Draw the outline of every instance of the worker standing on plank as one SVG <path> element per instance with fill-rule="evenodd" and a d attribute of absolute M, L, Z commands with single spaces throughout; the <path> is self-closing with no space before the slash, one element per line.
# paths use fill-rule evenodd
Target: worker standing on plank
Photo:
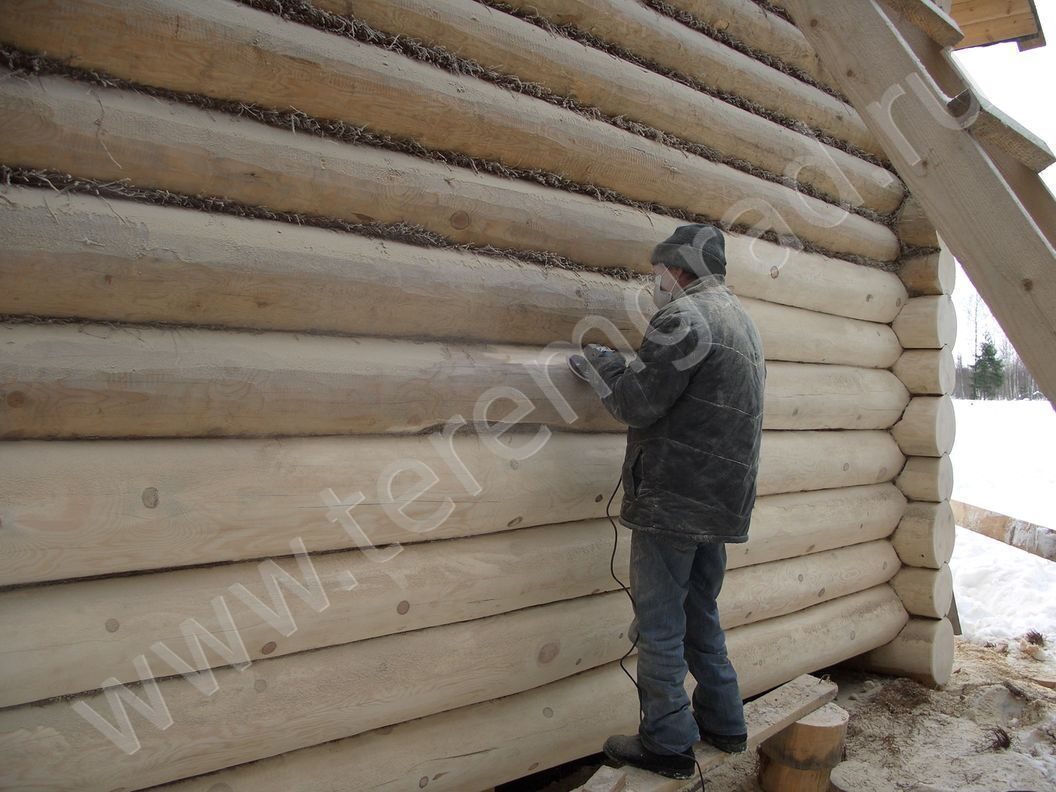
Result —
<path fill-rule="evenodd" d="M 636 356 L 629 363 L 617 352 L 594 344 L 568 360 L 573 371 L 592 384 L 610 413 L 629 428 L 622 473 L 623 499 L 619 521 L 631 531 L 630 589 L 635 613 L 629 635 L 638 647 L 637 680 L 642 718 L 637 736 L 610 736 L 603 748 L 610 759 L 676 778 L 688 778 L 695 767 L 692 748 L 698 737 L 726 752 L 740 752 L 746 749 L 746 727 L 736 673 L 728 658 L 716 603 L 726 568 L 725 544 L 746 542 L 755 497 L 763 417 L 763 396 L 766 368 L 758 329 L 725 283 L 726 262 L 723 231 L 713 225 L 684 225 L 653 249 L 654 297 L 657 307 Z M 688 669 L 697 682 L 691 701 L 683 686 Z"/>

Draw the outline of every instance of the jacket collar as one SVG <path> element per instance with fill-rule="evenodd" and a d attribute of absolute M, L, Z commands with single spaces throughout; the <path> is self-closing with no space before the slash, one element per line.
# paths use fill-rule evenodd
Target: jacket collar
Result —
<path fill-rule="evenodd" d="M 684 289 L 683 293 L 689 295 L 705 291 L 713 290 L 725 287 L 725 276 L 721 274 L 710 274 L 699 278 Z"/>

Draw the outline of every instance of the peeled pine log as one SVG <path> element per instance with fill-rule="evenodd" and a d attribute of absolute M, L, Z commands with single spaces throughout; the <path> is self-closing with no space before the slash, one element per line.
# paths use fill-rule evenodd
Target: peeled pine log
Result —
<path fill-rule="evenodd" d="M 897 361 L 902 349 L 897 337 L 889 326 L 830 316 L 825 314 L 744 297 L 741 303 L 758 328 L 767 359 L 816 363 L 847 364 L 866 367 L 889 368 Z"/>
<path fill-rule="evenodd" d="M 827 551 L 733 570 L 726 579 L 719 597 L 720 617 L 725 630 L 746 624 L 766 620 L 873 587 L 886 582 L 894 576 L 901 563 L 888 541 L 880 540 Z"/>
<path fill-rule="evenodd" d="M 953 447 L 955 438 L 956 420 L 952 399 L 947 395 L 941 396 L 916 396 L 911 398 L 901 419 L 892 427 L 891 431 L 903 453 L 909 456 L 929 456 L 938 457 L 950 453 Z"/>
<path fill-rule="evenodd" d="M 650 274 L 649 254 L 653 246 L 681 225 L 680 221 L 524 181 L 481 174 L 405 154 L 289 133 L 250 121 L 208 113 L 195 108 L 121 92 L 108 93 L 106 146 L 84 130 L 95 122 L 80 86 L 58 79 L 43 80 L 50 95 L 60 94 L 39 117 L 49 119 L 43 128 L 22 112 L 34 92 L 24 93 L 10 108 L 9 122 L 0 133 L 0 152 L 10 161 L 43 163 L 40 167 L 63 168 L 77 175 L 131 179 L 135 184 L 189 194 L 221 195 L 230 201 L 352 222 L 414 222 L 457 242 L 533 251 L 546 250 L 598 269 L 622 267 Z M 733 290 L 773 301 L 856 318 L 891 322 L 906 300 L 905 288 L 894 273 L 808 253 L 745 236 L 728 235 L 728 283 Z M 54 148 L 26 150 L 26 143 L 39 134 L 59 141 Z M 890 236 L 884 260 L 897 256 L 897 242 Z"/>
<path fill-rule="evenodd" d="M 409 437 L 295 438 L 268 440 L 219 440 L 55 441 L 0 444 L 0 585 L 289 555 L 291 538 L 299 537 L 309 552 L 375 546 L 423 541 L 476 535 L 514 528 L 602 517 L 619 477 L 625 442 L 623 434 L 552 434 L 538 448 L 527 445 L 524 437 L 506 437 L 515 450 L 527 448 L 534 453 L 509 454 L 490 437 L 462 433 Z M 758 563 L 885 537 L 897 526 L 904 500 L 893 484 L 873 484 L 890 478 L 890 456 L 902 457 L 889 433 L 877 432 L 764 432 L 753 535 L 761 539 L 730 550 L 730 566 Z M 818 492 L 792 493 L 771 502 L 767 494 L 812 489 Z M 813 481 L 801 475 L 808 459 L 817 475 Z"/>
<path fill-rule="evenodd" d="M 905 285 L 911 297 L 931 295 L 953 294 L 956 276 L 956 265 L 954 257 L 945 247 L 938 252 L 912 257 L 901 262 L 898 274 Z"/>
<path fill-rule="evenodd" d="M 626 635 L 632 612 L 628 597 L 621 591 L 531 608 L 474 621 L 389 636 L 257 662 L 240 670 L 230 665 L 212 672 L 216 691 L 207 697 L 200 688 L 209 681 L 196 676 L 197 685 L 179 676 L 158 681 L 155 688 L 172 720 L 164 731 L 138 717 L 127 726 L 119 748 L 67 700 L 0 710 L 0 741 L 5 747 L 5 761 L 0 773 L 0 787 L 24 786 L 87 792 L 125 787 L 142 788 L 263 758 L 463 706 L 521 692 L 618 659 L 630 647 Z M 104 692 L 76 697 L 109 721 L 115 719 Z M 152 655 L 146 667 L 171 673 L 162 661 Z"/>
<path fill-rule="evenodd" d="M 945 617 L 949 612 L 953 596 L 953 579 L 949 564 L 944 564 L 938 569 L 904 567 L 895 575 L 891 583 L 907 611 L 913 615 L 939 619 Z"/>
<path fill-rule="evenodd" d="M 476 311 L 489 318 L 500 305 L 506 322 L 523 340 L 551 341 L 560 336 L 542 315 L 548 311 L 562 312 L 567 304 L 596 313 L 602 306 L 571 299 L 564 291 L 564 270 L 537 271 L 503 259 L 377 240 L 286 223 L 247 219 L 69 193 L 58 197 L 50 190 L 0 186 L 0 229 L 7 240 L 0 262 L 13 275 L 4 304 L 19 313 L 41 304 L 56 314 L 92 318 L 95 311 L 136 320 L 164 320 L 297 327 L 301 312 L 319 313 L 320 324 L 329 316 L 335 331 L 364 326 L 367 322 L 337 317 L 336 305 L 353 305 L 358 310 L 341 312 L 379 320 L 392 313 L 377 301 L 410 305 L 415 313 L 451 303 L 456 287 L 463 302 L 471 294 Z M 907 295 L 895 274 L 727 233 L 727 285 L 738 295 L 838 316 L 890 323 Z M 650 247 L 678 224 L 673 219 L 640 213 L 610 214 L 613 206 L 555 191 L 552 197 L 566 215 L 565 225 L 540 228 L 534 243 L 568 256 L 585 255 L 595 267 L 625 266 L 649 273 Z M 453 333 L 471 335 L 484 323 L 462 312 L 446 311 L 443 324 Z M 592 295 L 606 283 L 614 295 L 629 287 L 583 272 L 575 285 L 593 284 Z M 566 246 L 574 241 L 568 230 L 594 236 L 596 252 Z M 531 305 L 532 321 L 508 310 L 510 298 Z M 75 304 L 63 284 L 74 280 L 82 295 Z M 179 276 L 185 298 L 173 295 L 170 279 Z M 497 179 L 499 185 L 515 189 L 528 183 Z M 606 234 L 598 237 L 589 224 L 605 223 Z M 501 244 L 508 241 L 483 237 L 474 241 Z M 334 290 L 333 296 L 316 294 L 323 287 Z M 511 216 L 497 231 L 516 224 Z"/>
<path fill-rule="evenodd" d="M 897 525 L 905 507 L 905 500 L 898 489 L 890 483 L 808 492 L 776 494 L 757 498 L 747 544 L 727 545 L 727 568 L 732 569 L 884 538 L 890 536 L 892 526 Z"/>
<path fill-rule="evenodd" d="M 621 636 L 630 614 L 625 594 L 616 592 L 467 623 L 431 629 L 257 663 L 248 672 L 218 671 L 219 692 L 209 700 L 179 679 L 158 682 L 176 722 L 164 733 L 135 720 L 142 749 L 127 757 L 85 722 L 64 701 L 0 711 L 0 732 L 12 756 L 0 780 L 81 792 L 152 784 L 230 767 L 203 779 L 191 779 L 173 789 L 213 789 L 225 782 L 233 792 L 317 790 L 337 782 L 342 789 L 403 789 L 409 778 L 425 777 L 430 788 L 456 790 L 481 788 L 594 751 L 616 726 L 632 726 L 637 719 L 635 693 L 616 663 L 548 685 L 546 677 L 557 679 L 598 665 L 603 654 L 618 658 L 627 642 Z M 808 671 L 833 664 L 890 641 L 905 624 L 906 614 L 887 584 L 785 616 L 731 630 L 726 639 L 744 697 L 760 693 Z M 330 734 L 352 734 L 397 723 L 401 725 L 322 745 Z M 36 738 L 47 728 L 62 736 L 64 742 Z M 212 751 L 190 750 L 208 734 Z M 102 695 L 77 697 L 99 708 Z M 279 757 L 310 740 L 316 747 Z M 608 677 L 602 689 L 588 683 L 603 674 Z M 496 701 L 504 689 L 518 696 Z M 583 685 L 582 698 L 572 692 Z"/>
<path fill-rule="evenodd" d="M 897 421 L 909 400 L 909 393 L 890 371 L 830 365 L 779 363 L 767 363 L 767 389 L 764 400 L 764 427 L 778 429 L 832 429 L 841 428 L 872 429 L 889 427 Z"/>
<path fill-rule="evenodd" d="M 792 305 L 817 311 L 873 321 L 892 322 L 908 298 L 904 286 L 894 273 L 835 259 L 829 259 L 741 236 L 727 234 L 726 251 L 728 263 L 726 282 L 733 292 L 780 304 Z M 661 216 L 650 216 L 650 221 L 659 221 Z M 643 255 L 643 261 L 649 260 L 647 250 Z M 655 231 L 646 235 L 652 240 Z"/>
<path fill-rule="evenodd" d="M 804 135 L 790 135 L 786 127 L 653 72 L 541 28 L 516 17 L 467 0 L 320 0 L 316 5 L 334 13 L 357 18 L 380 30 L 411 37 L 472 59 L 489 68 L 535 83 L 613 116 L 626 117 L 746 161 L 776 174 L 784 174 L 790 161 L 802 166 L 794 177 L 835 198 L 887 213 L 896 209 L 905 193 L 898 178 L 887 170 Z M 792 28 L 789 23 L 767 14 L 759 7 L 734 0 L 738 18 L 756 15 Z"/>
<path fill-rule="evenodd" d="M 948 454 L 940 457 L 930 457 L 914 456 L 907 459 L 905 466 L 897 478 L 896 483 L 908 499 L 941 503 L 949 500 L 953 489 L 953 466 Z"/>
<path fill-rule="evenodd" d="M 891 369 L 912 394 L 944 395 L 952 393 L 955 386 L 956 370 L 951 346 L 940 349 L 917 349 L 905 350 Z"/>
<path fill-rule="evenodd" d="M 482 427 L 549 426 L 580 431 L 614 431 L 624 427 L 607 412 L 591 387 L 572 376 L 565 362 L 571 347 L 552 349 L 491 345 L 464 345 L 277 333 L 248 333 L 86 325 L 17 325 L 0 326 L 6 357 L 0 368 L 0 384 L 10 409 L 0 415 L 0 437 L 8 439 L 98 437 L 192 437 L 356 434 L 423 431 L 457 418 Z M 768 366 L 763 424 L 766 429 L 887 428 L 900 416 L 909 395 L 890 371 L 842 366 L 770 362 Z"/>
<path fill-rule="evenodd" d="M 883 156 L 875 139 L 857 113 L 850 105 L 683 25 L 632 0 L 511 0 L 515 8 L 543 16 L 555 24 L 570 25 L 629 51 L 642 58 L 686 75 L 710 87 L 750 100 L 768 110 L 798 120 L 876 155 Z"/>
<path fill-rule="evenodd" d="M 864 654 L 854 660 L 854 665 L 875 672 L 909 677 L 929 686 L 942 687 L 947 683 L 952 673 L 954 650 L 954 630 L 948 618 L 934 619 L 913 617 L 892 642 Z"/>
<path fill-rule="evenodd" d="M 652 202 L 717 218 L 726 216 L 736 204 L 741 223 L 795 234 L 831 249 L 850 249 L 850 236 L 859 233 L 879 244 L 863 255 L 878 256 L 895 237 L 887 227 L 790 188 L 693 155 L 527 95 L 515 93 L 476 78 L 455 75 L 385 49 L 285 21 L 278 16 L 224 1 L 195 6 L 193 12 L 175 0 L 148 0 L 131 8 L 114 1 L 109 24 L 76 15 L 65 28 L 50 13 L 40 16 L 32 41 L 48 41 L 51 31 L 70 39 L 60 50 L 77 53 L 79 61 L 158 87 L 281 109 L 293 107 L 316 118 L 339 120 L 440 151 L 451 150 L 518 168 L 543 169 L 580 183 L 606 187 L 634 200 Z M 93 127 L 105 139 L 92 141 L 108 162 L 99 173 L 86 162 L 69 172 L 107 179 L 106 171 L 121 171 L 121 178 L 132 178 L 115 163 L 125 164 L 106 139 L 121 128 L 109 123 L 108 91 L 88 98 L 81 91 L 82 113 L 94 104 Z M 49 99 L 35 91 L 37 101 L 17 108 L 28 120 L 15 125 L 13 146 L 20 150 L 12 161 L 55 169 L 48 142 L 18 147 L 22 124 L 41 132 L 57 119 L 48 118 Z M 3 92 L 0 107 L 16 102 L 23 88 Z M 27 163 L 25 148 L 38 150 L 44 155 Z M 66 105 L 63 120 L 70 120 L 78 111 Z M 307 175 L 330 166 L 316 161 Z M 85 0 L 101 8 L 109 0 Z"/>
<path fill-rule="evenodd" d="M 908 349 L 920 348 L 939 349 L 946 346 L 953 347 L 956 339 L 957 323 L 956 312 L 951 298 L 947 295 L 938 295 L 909 298 L 893 322 L 892 326 L 902 346 Z"/>
<path fill-rule="evenodd" d="M 794 25 L 751 0 L 668 0 L 669 4 L 689 13 L 755 50 L 771 56 L 799 70 L 818 82 L 831 86 L 835 85 L 817 54 Z"/>
<path fill-rule="evenodd" d="M 892 538 L 892 543 L 903 564 L 908 566 L 938 569 L 947 564 L 952 556 L 955 540 L 955 527 L 954 514 L 949 500 L 936 503 L 919 501 L 909 502 Z"/>
<path fill-rule="evenodd" d="M 879 483 L 891 480 L 904 465 L 905 458 L 887 431 L 834 432 L 830 431 L 763 432 L 760 455 L 760 475 L 757 487 L 759 494 L 766 494 L 844 486 L 851 484 Z"/>
<path fill-rule="evenodd" d="M 925 211 L 919 200 L 914 194 L 910 193 L 899 212 L 894 228 L 898 238 L 908 245 L 919 247 L 938 247 L 940 243 L 935 227 L 927 216 Z"/>
<path fill-rule="evenodd" d="M 798 721 L 764 742 L 759 749 L 761 764 L 759 779 L 761 787 L 767 792 L 829 792 L 829 778 L 831 771 L 843 758 L 849 713 L 838 705 L 830 703 Z"/>
<path fill-rule="evenodd" d="M 245 649 L 244 659 L 252 661 L 484 617 L 617 588 L 609 570 L 613 532 L 606 519 L 510 531 L 490 536 L 413 544 L 383 563 L 357 552 L 328 553 L 306 560 L 278 559 L 278 569 L 255 562 L 28 588 L 0 594 L 0 625 L 9 629 L 0 707 L 96 689 L 110 675 L 126 684 L 139 678 L 129 660 L 160 641 L 182 656 L 191 642 L 185 633 L 188 618 L 229 644 L 237 635 Z M 900 566 L 888 542 L 882 540 L 730 571 L 719 600 L 722 624 L 727 629 L 793 612 L 889 581 Z M 295 596 L 289 612 L 297 630 L 283 638 L 272 623 L 251 612 L 235 589 L 242 586 L 264 602 L 269 598 L 263 582 L 280 572 L 323 591 L 321 603 L 308 603 Z M 629 534 L 621 531 L 614 567 L 621 580 L 628 581 Z M 223 657 L 202 655 L 186 661 L 196 670 L 225 665 Z M 176 673 L 163 658 L 154 664 L 157 677 Z M 62 645 L 55 645 L 54 635 L 64 635 Z M 232 614 L 226 624 L 219 613 Z"/>
<path fill-rule="evenodd" d="M 159 322 L 424 339 L 434 337 L 526 344 L 575 341 L 579 325 L 593 328 L 583 338 L 622 348 L 638 346 L 643 328 L 654 311 L 650 282 L 617 280 L 598 273 L 552 269 L 464 251 L 427 248 L 275 222 L 243 219 L 78 195 L 58 202 L 42 190 L 12 188 L 5 193 L 9 203 L 0 206 L 0 233 L 7 243 L 0 257 L 0 274 L 9 286 L 0 296 L 0 313 L 140 322 Z M 889 326 L 743 297 L 741 302 L 758 327 L 768 358 L 888 368 L 902 349 Z M 616 334 L 600 327 L 606 321 Z"/>

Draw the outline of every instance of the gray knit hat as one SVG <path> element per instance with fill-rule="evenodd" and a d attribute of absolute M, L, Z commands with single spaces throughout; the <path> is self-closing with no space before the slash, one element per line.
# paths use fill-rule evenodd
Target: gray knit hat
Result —
<path fill-rule="evenodd" d="M 650 260 L 651 264 L 660 264 L 685 270 L 694 273 L 698 278 L 713 274 L 725 276 L 726 264 L 724 236 L 718 226 L 706 224 L 691 224 L 678 227 L 672 235 L 654 247 Z"/>

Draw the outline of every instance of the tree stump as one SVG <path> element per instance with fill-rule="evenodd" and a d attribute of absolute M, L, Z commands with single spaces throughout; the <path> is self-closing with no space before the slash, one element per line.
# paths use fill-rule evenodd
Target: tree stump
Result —
<path fill-rule="evenodd" d="M 759 781 L 764 792 L 829 792 L 831 771 L 843 758 L 845 739 L 849 713 L 836 705 L 831 703 L 810 714 L 764 742 L 759 748 L 761 765 Z"/>

